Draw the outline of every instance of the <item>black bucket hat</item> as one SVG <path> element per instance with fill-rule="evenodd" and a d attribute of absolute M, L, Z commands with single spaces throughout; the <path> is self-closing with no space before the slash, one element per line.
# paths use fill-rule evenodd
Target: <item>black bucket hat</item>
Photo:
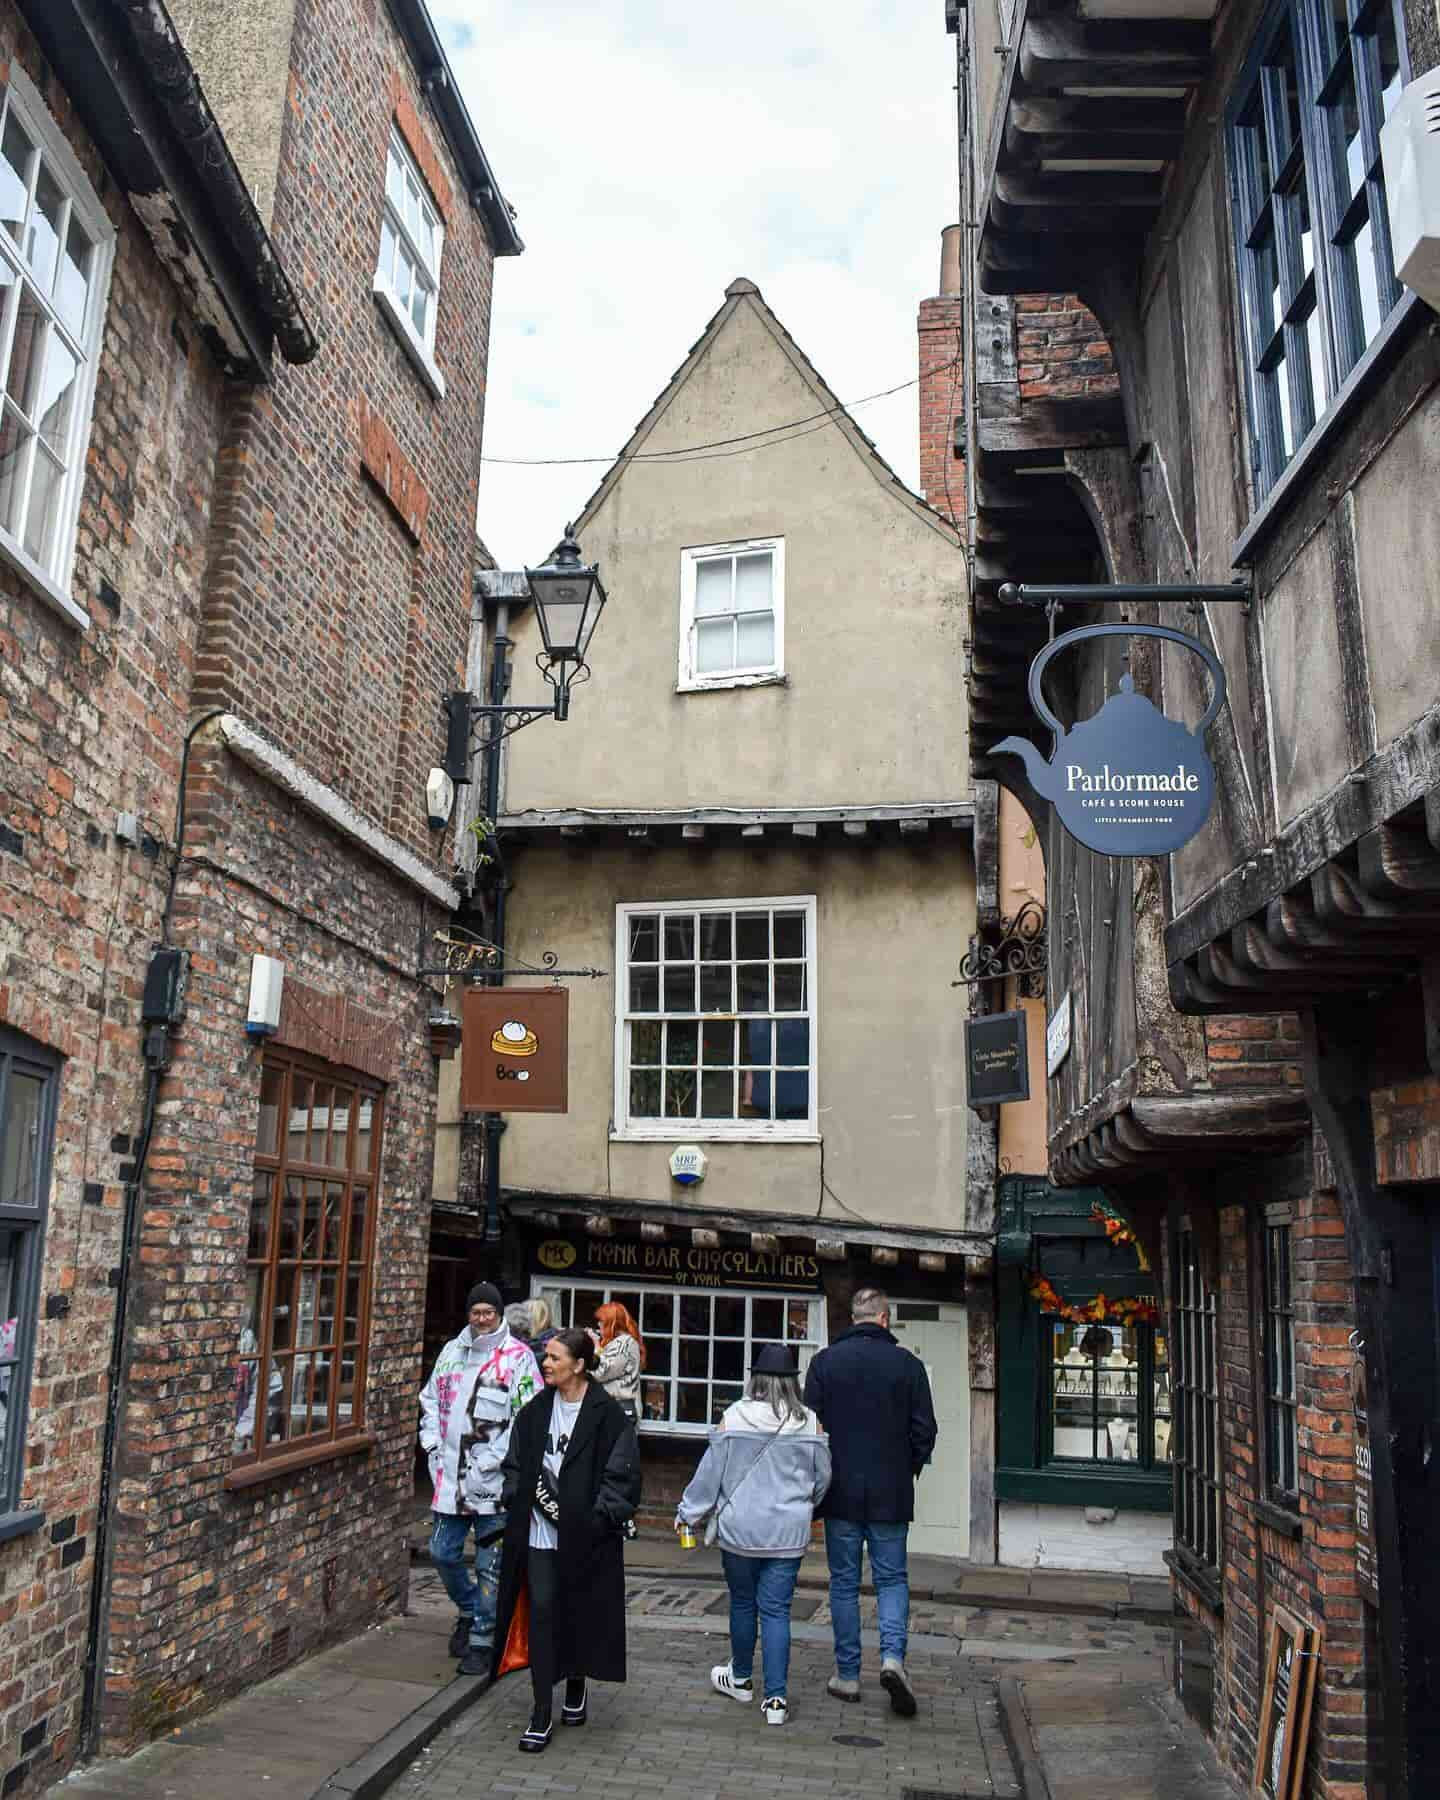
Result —
<path fill-rule="evenodd" d="M 799 1377 L 799 1368 L 796 1353 L 792 1348 L 777 1344 L 768 1344 L 758 1348 L 751 1365 L 751 1373 L 763 1375 Z"/>

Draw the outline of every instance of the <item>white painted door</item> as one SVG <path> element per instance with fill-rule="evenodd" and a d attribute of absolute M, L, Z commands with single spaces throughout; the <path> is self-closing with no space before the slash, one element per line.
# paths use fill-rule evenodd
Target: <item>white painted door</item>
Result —
<path fill-rule="evenodd" d="M 970 1481 L 968 1332 L 966 1309 L 960 1305 L 893 1300 L 891 1327 L 899 1342 L 923 1361 L 930 1383 L 939 1434 L 933 1458 L 916 1485 L 916 1517 L 909 1536 L 909 1547 L 914 1553 L 962 1557 L 968 1554 Z"/>

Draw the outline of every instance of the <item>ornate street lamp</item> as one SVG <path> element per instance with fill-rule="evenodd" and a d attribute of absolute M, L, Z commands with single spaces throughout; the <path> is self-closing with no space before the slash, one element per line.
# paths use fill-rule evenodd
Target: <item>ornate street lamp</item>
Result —
<path fill-rule="evenodd" d="M 588 647 L 607 599 L 596 564 L 582 565 L 573 525 L 567 523 L 564 536 L 547 564 L 523 570 L 544 645 L 535 662 L 555 693 L 549 705 L 509 704 L 509 649 L 507 608 L 497 608 L 488 704 L 475 701 L 468 691 L 455 691 L 446 698 L 447 744 L 443 773 L 457 786 L 471 781 L 471 733 L 476 724 L 484 727 L 478 746 L 486 755 L 488 788 L 492 762 L 498 773 L 497 748 L 503 739 L 539 718 L 568 719 L 571 687 L 589 678 Z M 439 829 L 448 820 L 448 811 L 431 810 L 431 823 Z"/>
<path fill-rule="evenodd" d="M 567 524 L 563 539 L 547 565 L 525 571 L 545 649 L 536 659 L 543 675 L 555 688 L 554 717 L 563 721 L 568 717 L 570 688 L 575 682 L 588 679 L 587 650 L 607 598 L 596 565 L 582 566 L 579 546 L 573 535 L 573 525 Z"/>

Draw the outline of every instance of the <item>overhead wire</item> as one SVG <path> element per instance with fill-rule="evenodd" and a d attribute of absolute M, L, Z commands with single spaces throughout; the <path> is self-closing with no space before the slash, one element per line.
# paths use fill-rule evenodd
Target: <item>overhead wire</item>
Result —
<path fill-rule="evenodd" d="M 769 447 L 757 441 L 765 438 L 773 442 L 787 442 L 821 428 L 839 415 L 877 400 L 889 397 L 916 386 L 925 379 L 958 365 L 958 355 L 904 382 L 800 418 L 746 434 L 684 446 L 665 451 L 637 452 L 627 456 L 622 452 L 596 456 L 545 458 L 517 458 L 483 455 L 481 461 L 496 465 L 541 467 L 570 466 L 655 461 L 663 463 L 708 460 L 723 455 L 743 454 L 747 449 Z"/>

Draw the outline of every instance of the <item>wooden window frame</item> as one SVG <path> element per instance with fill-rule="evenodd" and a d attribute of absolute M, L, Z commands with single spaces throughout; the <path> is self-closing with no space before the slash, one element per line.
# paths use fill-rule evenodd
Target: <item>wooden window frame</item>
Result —
<path fill-rule="evenodd" d="M 619 1299 L 635 1317 L 650 1354 L 650 1368 L 642 1373 L 640 1431 L 644 1435 L 702 1439 L 717 1424 L 726 1406 L 745 1395 L 753 1354 L 761 1345 L 781 1340 L 755 1327 L 755 1304 L 774 1302 L 782 1307 L 783 1341 L 797 1351 L 802 1383 L 812 1357 L 829 1344 L 824 1294 L 763 1289 L 682 1287 L 652 1282 L 535 1276 L 531 1277 L 531 1296 L 549 1298 L 557 1327 L 591 1325 L 582 1306 L 576 1314 L 576 1294 L 603 1296 L 603 1304 Z M 713 1301 L 740 1302 L 745 1305 L 743 1333 L 717 1334 Z M 706 1337 L 680 1332 L 681 1308 L 686 1301 L 709 1304 L 710 1328 Z M 679 1420 L 679 1389 L 686 1385 L 704 1389 L 707 1415 L 703 1421 Z M 736 1380 L 715 1375 L 715 1344 L 742 1344 L 741 1373 Z M 683 1371 L 678 1345 L 685 1339 L 709 1344 L 704 1376 Z M 654 1301 L 670 1302 L 670 1329 L 654 1325 L 647 1316 Z M 659 1383 L 667 1390 L 665 1417 L 645 1415 Z M 673 1352 L 669 1372 L 659 1372 L 654 1353 L 660 1342 L 668 1342 Z M 808 1309 L 805 1333 L 794 1332 L 794 1305 Z"/>
<path fill-rule="evenodd" d="M 11 1083 L 17 1070 L 40 1084 L 28 1202 L 8 1201 L 0 1188 L 0 1231 L 18 1234 L 21 1243 L 15 1262 L 15 1286 L 0 1327 L 7 1348 L 2 1365 L 7 1375 L 6 1426 L 0 1450 L 0 1525 L 23 1520 L 18 1511 L 25 1472 L 25 1449 L 35 1344 L 40 1308 L 44 1248 L 51 1181 L 60 1060 L 28 1037 L 0 1027 L 0 1159 L 5 1154 L 4 1129 L 9 1110 Z M 13 1333 L 6 1330 L 13 1320 Z"/>
<path fill-rule="evenodd" d="M 385 192 L 373 290 L 376 299 L 410 359 L 437 399 L 445 397 L 445 382 L 436 360 L 439 299 L 445 235 L 445 221 L 417 160 L 396 123 L 392 125 L 387 144 Z M 390 167 L 393 159 L 403 184 L 415 190 L 418 208 L 430 230 L 434 256 L 429 255 L 390 195 Z M 402 256 L 407 266 L 410 283 L 422 287 L 427 297 L 424 331 L 415 325 L 408 298 L 402 298 L 392 272 Z M 387 269 L 387 231 L 389 255 Z"/>
<path fill-rule="evenodd" d="M 1303 456 L 1340 400 L 1348 377 L 1381 336 L 1403 294 L 1394 271 L 1379 145 L 1385 106 L 1378 46 L 1383 27 L 1393 34 L 1396 59 L 1395 93 L 1410 79 L 1401 8 L 1392 0 L 1346 0 L 1346 26 L 1338 32 L 1328 0 L 1274 0 L 1226 111 L 1231 216 L 1243 322 L 1243 357 L 1255 506 L 1261 506 L 1288 466 Z M 1347 88 L 1353 91 L 1361 156 L 1358 189 L 1352 194 L 1337 119 Z M 1376 318 L 1366 323 L 1358 268 L 1368 225 Z M 1308 197 L 1312 265 L 1306 269 L 1299 220 L 1301 191 Z M 1294 72 L 1296 112 L 1290 113 L 1286 75 Z M 1306 334 L 1312 319 L 1320 341 L 1312 347 Z M 1322 369 L 1326 392 L 1315 394 L 1315 377 Z M 1274 281 L 1267 276 L 1267 258 L 1275 259 Z"/>
<path fill-rule="evenodd" d="M 1261 1224 L 1261 1263 L 1264 1354 L 1264 1490 L 1267 1500 L 1292 1512 L 1298 1511 L 1298 1402 L 1295 1359 L 1293 1278 L 1292 1210 L 1288 1201 L 1267 1204 Z"/>
<path fill-rule="evenodd" d="M 1041 1379 L 1037 1386 L 1040 1414 L 1038 1422 L 1039 1466 L 1059 1472 L 1169 1477 L 1170 1460 L 1157 1458 L 1155 1451 L 1157 1336 L 1166 1340 L 1165 1372 L 1169 1380 L 1168 1337 L 1163 1325 L 1139 1321 L 1132 1327 L 1137 1338 L 1136 1415 L 1137 1456 L 1134 1460 L 1058 1455 L 1054 1448 L 1054 1378 L 1056 1365 L 1053 1354 L 1054 1326 L 1065 1323 L 1058 1315 L 1040 1313 L 1039 1328 L 1045 1352 L 1041 1357 Z M 1092 1357 L 1087 1362 L 1091 1374 L 1093 1418 L 1100 1419 L 1099 1363 Z M 1118 1323 L 1103 1320 L 1101 1328 L 1119 1332 Z"/>
<path fill-rule="evenodd" d="M 1173 1272 L 1174 1312 L 1170 1341 L 1172 1396 L 1172 1463 L 1174 1474 L 1174 1531 L 1177 1546 L 1209 1573 L 1218 1575 L 1221 1556 L 1221 1468 L 1219 1442 L 1218 1345 L 1218 1313 L 1215 1295 L 1202 1276 L 1193 1234 L 1183 1222 L 1174 1240 Z"/>
<path fill-rule="evenodd" d="M 242 1349 L 236 1363 L 236 1425 L 245 1419 L 245 1370 L 251 1368 L 249 1450 L 236 1448 L 226 1487 L 236 1488 L 317 1461 L 366 1449 L 375 1441 L 365 1419 L 382 1154 L 386 1116 L 386 1089 L 372 1078 L 289 1049 L 269 1048 L 263 1053 L 261 1094 L 270 1075 L 282 1075 L 273 1152 L 258 1147 L 264 1108 L 258 1122 L 246 1267 L 247 1294 L 253 1271 L 263 1271 L 254 1321 L 255 1354 Z M 268 1441 L 276 1305 L 285 1270 L 289 1273 L 293 1341 L 279 1350 L 294 1368 L 306 1362 L 306 1430 Z M 327 1140 L 333 1129 L 337 1087 L 354 1095 L 347 1112 L 344 1163 L 318 1162 L 292 1156 L 286 1128 L 296 1079 L 331 1088 L 331 1102 L 323 1110 L 311 1093 L 308 1132 L 315 1131 L 314 1114 L 325 1110 Z M 313 1187 L 344 1189 L 342 1227 L 337 1257 L 301 1256 Z M 334 1269 L 334 1326 L 329 1340 L 300 1343 L 302 1280 L 307 1267 L 316 1270 L 314 1308 L 318 1323 L 325 1269 Z M 301 1183 L 302 1209 L 296 1221 L 296 1257 L 281 1257 L 288 1182 Z M 320 1431 L 309 1429 L 317 1372 L 326 1356 L 338 1379 L 328 1381 L 327 1422 Z M 352 1345 L 354 1365 L 350 1417 L 340 1419 L 341 1385 L 337 1373 Z M 361 1107 L 367 1099 L 371 1107 L 369 1162 L 362 1170 L 355 1162 Z M 359 1276 L 356 1337 L 345 1337 L 346 1283 L 353 1273 Z M 252 1255 L 260 1182 L 268 1186 L 263 1257 Z M 351 1254 L 356 1189 L 364 1191 L 363 1224 L 365 1243 L 358 1264 Z M 294 1391 L 281 1387 L 286 1410 L 293 1419 Z M 327 1191 L 322 1222 L 328 1228 L 330 1199 Z"/>
<path fill-rule="evenodd" d="M 818 992 L 817 901 L 811 895 L 622 903 L 616 907 L 616 989 L 613 1118 L 612 1138 L 618 1141 L 674 1141 L 818 1142 Z M 806 1118 L 705 1118 L 698 1113 L 682 1116 L 630 1115 L 631 1045 L 635 1025 L 716 1024 L 734 1020 L 737 1029 L 748 1022 L 788 1023 L 804 1020 L 808 1025 L 808 1064 L 778 1064 L 778 1041 L 773 1039 L 769 1066 L 772 1077 L 804 1071 L 808 1076 L 808 1110 Z M 767 912 L 771 918 L 769 974 L 771 1005 L 764 1011 L 701 1011 L 698 977 L 702 960 L 698 918 L 705 913 Z M 665 1007 L 664 921 L 666 917 L 696 917 L 694 965 L 698 974 L 695 1009 Z M 658 916 L 662 939 L 656 968 L 661 988 L 657 1010 L 632 1008 L 631 921 L 648 913 Z M 773 920 L 776 913 L 801 913 L 805 923 L 805 953 L 803 958 L 775 958 Z M 805 1006 L 779 1011 L 774 1005 L 774 970 L 799 963 L 805 970 Z M 729 964 L 738 971 L 741 961 L 732 938 Z M 662 1052 L 662 1091 L 670 1068 Z M 671 966 L 684 966 L 684 959 L 672 959 Z M 643 1069 L 657 1066 L 646 1060 L 639 1065 Z M 697 1075 L 704 1072 L 704 1063 L 696 1063 Z M 637 958 L 636 963 L 650 966 L 647 958 Z"/>
<path fill-rule="evenodd" d="M 75 154 L 35 86 L 13 59 L 0 94 L 0 133 L 13 117 L 34 151 L 27 176 L 24 221 L 34 220 L 42 171 L 61 195 L 53 267 L 48 282 L 41 281 L 26 249 L 4 230 L 0 256 L 9 279 L 0 295 L 0 386 L 10 386 L 22 298 L 33 308 L 29 351 L 40 345 L 34 369 L 35 395 L 26 408 L 7 394 L 2 405 L 6 424 L 17 431 L 18 527 L 0 522 L 0 553 L 42 597 L 74 624 L 88 627 L 89 615 L 71 593 L 75 549 L 116 239 L 115 229 Z M 90 259 L 84 304 L 78 323 L 60 303 L 61 281 L 72 225 L 90 240 Z M 42 461 L 59 469 L 47 544 L 38 557 L 26 542 L 35 471 Z M 53 411 L 60 392 L 53 384 L 54 345 L 74 364 L 68 413 L 57 439 L 47 435 L 42 407 L 47 394 Z"/>
<path fill-rule="evenodd" d="M 769 684 L 784 680 L 785 540 L 782 535 L 690 547 L 681 552 L 678 693 Z M 771 615 L 773 623 L 773 655 L 769 664 L 744 666 L 735 663 L 730 668 L 702 673 L 697 669 L 697 600 L 698 570 L 703 563 L 728 559 L 731 565 L 733 599 L 734 565 L 740 557 L 767 553 L 771 559 Z M 735 619 L 744 615 L 733 612 L 711 616 Z"/>

